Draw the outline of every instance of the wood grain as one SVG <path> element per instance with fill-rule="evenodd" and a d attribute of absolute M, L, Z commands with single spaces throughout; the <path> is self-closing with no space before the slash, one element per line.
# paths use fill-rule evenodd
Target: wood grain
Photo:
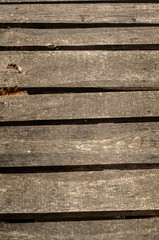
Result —
<path fill-rule="evenodd" d="M 6 121 L 17 121 L 40 120 L 45 120 L 76 119 L 108 118 L 114 118 L 137 117 L 155 117 L 159 116 L 159 91 L 150 92 L 146 92 L 119 92 L 111 93 L 113 92 L 97 93 L 86 93 L 64 94 L 45 94 L 41 95 L 7 96 L 0 96 L 0 104 L 1 108 L 0 119 L 1 122 Z"/>
<path fill-rule="evenodd" d="M 65 213 L 78 212 L 79 215 L 81 212 L 122 211 L 153 210 L 159 210 L 159 190 L 158 186 L 159 176 L 159 170 L 144 170 L 112 171 L 108 170 L 103 172 L 89 172 L 55 173 L 18 174 L 0 174 L 0 181 L 1 190 L 0 199 L 0 214 L 19 213 L 23 214 L 28 213 Z"/>
<path fill-rule="evenodd" d="M 114 124 L 110 123 L 78 125 L 33 126 L 25 126 L 3 127 L 0 128 L 0 137 L 1 141 L 0 146 L 0 167 L 20 167 L 49 166 L 78 166 L 82 165 L 86 166 L 95 165 L 103 165 L 105 166 L 121 164 L 159 164 L 159 122 L 151 123 L 144 123 L 124 123 Z"/>
<path fill-rule="evenodd" d="M 1 5 L 0 12 L 0 23 L 72 23 L 88 23 L 142 23 L 159 24 L 159 16 L 158 14 L 159 4 L 145 3 L 140 4 L 132 3 L 97 3 L 96 5 L 92 4 L 46 4 L 44 8 L 43 4 L 32 4 L 20 5 L 16 4 L 12 5 Z"/>
<path fill-rule="evenodd" d="M 23 235 L 28 240 L 50 240 L 54 239 L 59 240 L 73 239 L 80 240 L 86 239 L 95 240 L 103 239 L 112 240 L 112 239 L 125 240 L 129 239 L 130 240 L 138 239 L 143 240 L 154 240 L 158 238 L 159 226 L 159 219 L 158 218 L 154 219 L 137 219 L 125 220 L 99 221 L 63 222 L 39 223 L 25 223 L 27 224 L 22 223 L 14 224 L 0 223 L 0 234 L 2 239 L 9 240 L 13 239 L 16 240 L 21 240 Z"/>
<path fill-rule="evenodd" d="M 1 52 L 0 57 L 0 87 L 16 87 L 14 86 L 23 87 L 92 87 L 120 89 L 150 89 L 152 88 L 159 89 L 159 51 L 60 51 L 56 52 L 52 51 L 34 52 L 24 52 L 22 51 L 18 52 Z M 20 74 L 16 69 L 7 68 L 10 63 L 20 66 L 24 72 Z"/>
<path fill-rule="evenodd" d="M 133 44 L 131 45 L 138 44 L 159 44 L 159 27 L 134 27 L 136 28 L 129 27 L 123 28 L 117 27 L 119 28 L 92 28 L 70 29 L 43 29 L 7 28 L 0 28 L 0 46 L 47 46 L 51 48 L 51 46 L 78 46 L 99 45 L 115 45 Z"/>
<path fill-rule="evenodd" d="M 105 3 L 109 2 L 111 3 L 115 2 L 119 3 L 121 0 L 89 0 L 90 1 L 86 0 L 68 0 L 70 1 L 66 0 L 48 0 L 50 1 L 46 0 L 0 0 L 0 3 L 33 3 L 31 2 L 38 3 L 42 3 L 40 2 L 44 3 L 44 4 L 49 2 L 49 3 L 53 2 L 52 3 L 58 2 L 56 3 L 61 2 L 59 3 L 64 2 L 72 2 L 70 3 L 76 2 L 74 3 L 78 2 L 82 3 L 83 1 L 83 3 L 88 2 L 94 2 L 96 3 L 101 2 Z M 122 0 L 122 1 L 122 2 L 126 2 L 130 3 L 135 2 L 141 3 L 142 2 L 152 2 L 156 3 L 159 1 L 157 0 L 137 0 L 139 1 L 133 0 Z"/>

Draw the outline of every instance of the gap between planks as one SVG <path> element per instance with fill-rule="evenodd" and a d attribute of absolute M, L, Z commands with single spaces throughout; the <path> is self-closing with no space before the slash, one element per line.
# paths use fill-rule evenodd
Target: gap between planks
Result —
<path fill-rule="evenodd" d="M 89 51 L 87 50 L 96 51 L 98 50 L 103 51 L 156 51 L 154 50 L 158 51 L 159 49 L 159 44 L 145 44 L 147 45 L 141 44 L 137 45 L 133 44 L 135 45 L 96 45 L 78 46 L 56 46 L 56 48 L 53 44 L 53 46 L 0 46 L 0 51 L 41 51 Z"/>
<path fill-rule="evenodd" d="M 82 119 L 72 119 L 54 120 L 40 120 L 22 121 L 8 121 L 0 122 L 0 126 L 2 127 L 11 126 L 40 126 L 47 125 L 45 126 L 51 125 L 49 126 L 57 125 L 55 126 L 62 125 L 79 125 L 92 124 L 111 123 L 116 123 L 114 124 L 121 123 L 140 123 L 151 122 L 149 123 L 155 122 L 159 122 L 159 117 L 153 117 L 149 116 L 151 117 L 139 117 L 121 118 L 108 118 Z"/>

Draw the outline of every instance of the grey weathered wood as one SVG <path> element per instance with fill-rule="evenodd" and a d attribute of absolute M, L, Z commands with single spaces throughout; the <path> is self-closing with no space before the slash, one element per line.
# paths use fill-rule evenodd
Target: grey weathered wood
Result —
<path fill-rule="evenodd" d="M 46 0 L 0 0 L 0 3 L 26 3 L 24 2 L 30 3 L 28 2 L 32 3 L 32 2 L 36 3 L 40 2 L 38 3 L 42 2 L 44 3 L 47 2 L 45 3 L 50 2 L 66 2 L 64 1 L 68 2 L 68 0 L 48 0 L 50 1 Z M 118 2 L 119 0 L 100 0 L 101 3 L 101 1 L 106 2 L 116 2 L 116 1 Z M 79 0 L 71 0 L 71 2 L 79 2 Z M 80 2 L 85 2 L 89 0 L 87 0 L 80 0 Z M 96 1 L 94 2 L 98 2 L 98 0 L 90 0 L 93 2 Z M 69 1 L 70 3 L 70 0 Z"/>
<path fill-rule="evenodd" d="M 60 51 L 56 52 L 50 51 L 44 52 L 1 52 L 0 57 L 0 87 L 13 87 L 17 85 L 19 87 L 96 87 L 124 89 L 129 88 L 137 89 L 144 88 L 152 88 L 159 89 L 159 51 Z M 12 63 L 22 67 L 23 73 L 21 74 L 15 69 L 8 69 L 7 66 Z"/>
<path fill-rule="evenodd" d="M 159 44 L 159 27 L 143 27 L 135 28 L 129 27 L 131 28 L 92 28 L 70 29 L 34 29 L 16 28 L 5 28 L 0 29 L 0 46 L 50 46 L 50 49 L 53 44 L 57 46 L 77 46 L 100 45 L 109 45 L 113 44 L 118 45 L 123 44 Z"/>
<path fill-rule="evenodd" d="M 32 4 L 20 5 L 16 4 L 12 5 L 1 5 L 0 10 L 0 23 L 62 23 L 122 23 L 159 23 L 159 17 L 158 12 L 159 8 L 159 4 L 145 3 L 140 4 L 132 3 L 97 3 L 96 5 L 92 4 L 46 4 L 44 8 L 44 4 Z"/>
<path fill-rule="evenodd" d="M 25 126 L 3 127 L 0 128 L 0 167 L 12 167 L 57 166 L 100 165 L 133 164 L 159 164 L 159 123 L 155 122 L 155 123 L 122 123 L 116 124 L 110 123 L 78 125 L 33 126 Z"/>
<path fill-rule="evenodd" d="M 135 117 L 154 117 L 159 116 L 159 91 L 149 92 L 142 92 L 117 92 L 113 93 L 108 92 L 102 93 L 85 93 L 63 94 L 26 95 L 22 96 L 1 96 L 0 99 L 1 112 L 0 113 L 0 121 L 24 121 L 31 120 L 70 119 L 114 118 Z"/>
<path fill-rule="evenodd" d="M 2 239 L 9 240 L 13 239 L 16 240 L 21 240 L 23 235 L 28 240 L 51 240 L 55 239 L 60 240 L 72 239 L 81 240 L 85 239 L 96 240 L 102 239 L 113 240 L 111 239 L 125 240 L 129 239 L 130 240 L 138 239 L 143 240 L 157 240 L 159 231 L 159 219 L 158 218 L 154 219 L 139 219 L 123 220 L 101 221 L 91 221 L 83 222 L 85 221 L 77 222 L 62 222 L 40 223 L 23 223 L 14 224 L 4 223 L 0 223 L 0 234 Z"/>
<path fill-rule="evenodd" d="M 158 185 L 159 179 L 159 170 L 141 170 L 113 171 L 97 172 L 88 172 L 54 173 L 19 174 L 0 174 L 0 214 L 19 213 L 23 214 L 28 213 L 65 213 L 78 212 L 79 215 L 81 212 L 118 211 L 136 211 L 141 210 L 150 211 L 159 210 L 159 189 Z"/>
<path fill-rule="evenodd" d="M 46 0 L 0 0 L 0 3 L 33 3 L 31 2 L 38 3 L 43 2 L 45 5 L 45 1 L 47 3 L 54 2 L 52 3 L 57 2 L 57 3 L 60 2 L 99 2 L 97 1 L 102 2 L 117 2 L 117 3 L 121 1 L 121 0 L 88 0 L 90 1 L 86 0 L 48 0 L 50 1 Z M 133 3 L 131 2 L 136 2 L 136 0 L 122 0 L 123 3 L 124 2 L 128 2 Z M 151 2 L 151 0 L 139 0 L 138 2 L 140 3 L 141 2 Z M 159 1 L 157 0 L 152 0 L 152 2 L 156 3 Z"/>

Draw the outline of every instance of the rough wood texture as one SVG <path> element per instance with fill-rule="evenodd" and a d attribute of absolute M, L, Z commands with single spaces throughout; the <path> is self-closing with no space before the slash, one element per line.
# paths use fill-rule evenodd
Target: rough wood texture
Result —
<path fill-rule="evenodd" d="M 95 212 L 104 211 L 116 211 L 159 210 L 159 190 L 158 186 L 159 176 L 159 170 L 148 170 L 108 171 L 102 172 L 83 172 L 61 173 L 47 173 L 25 174 L 0 174 L 0 193 L 0 214 L 15 213 L 54 213 L 87 212 L 91 211 Z"/>
<path fill-rule="evenodd" d="M 24 237 L 28 240 L 54 240 L 52 239 L 61 240 L 67 240 L 65 239 L 74 240 L 74 239 L 79 240 L 87 239 L 94 240 L 105 239 L 110 240 L 114 239 L 115 240 L 128 240 L 126 239 L 132 240 L 136 239 L 143 240 L 157 240 L 159 231 L 159 218 L 155 219 L 147 219 L 121 220 L 103 221 L 71 222 L 33 223 L 19 224 L 21 223 L 15 224 L 0 223 L 0 234 L 2 239 L 9 240 L 13 239 L 16 240 L 20 240 Z"/>
<path fill-rule="evenodd" d="M 0 3 L 33 3 L 31 2 L 37 3 L 44 2 L 42 3 L 54 2 L 52 3 L 57 2 L 57 3 L 60 2 L 84 2 L 82 3 L 87 2 L 104 2 L 102 3 L 107 2 L 105 3 L 110 2 L 131 2 L 129 3 L 135 2 L 137 1 L 138 3 L 145 2 L 158 2 L 158 0 L 0 0 Z"/>
<path fill-rule="evenodd" d="M 14 86 L 23 87 L 101 87 L 105 88 L 128 89 L 152 88 L 159 89 L 159 51 L 65 51 L 54 52 L 52 51 L 45 52 L 1 52 L 0 57 L 0 87 L 16 87 Z M 21 74 L 15 69 L 7 68 L 10 63 L 16 64 L 22 68 L 23 72 Z"/>
<path fill-rule="evenodd" d="M 159 91 L 151 92 L 136 92 L 118 92 L 112 93 L 108 92 L 104 93 L 96 93 L 62 94 L 39 95 L 15 96 L 0 96 L 0 104 L 1 108 L 0 119 L 1 122 L 6 121 L 24 121 L 31 120 L 70 119 L 114 118 L 133 117 L 154 117 L 159 116 Z"/>
<path fill-rule="evenodd" d="M 50 49 L 52 45 L 60 46 L 77 46 L 100 45 L 105 45 L 132 44 L 159 44 L 159 28 L 155 27 L 141 27 L 137 28 L 97 28 L 65 29 L 27 29 L 21 28 L 0 29 L 0 46 L 50 46 Z"/>
<path fill-rule="evenodd" d="M 159 24 L 159 17 L 158 12 L 159 8 L 159 4 L 145 3 L 140 4 L 132 3 L 100 3 L 95 5 L 93 4 L 55 4 L 45 4 L 45 8 L 43 4 L 32 4 L 20 5 L 16 4 L 12 5 L 1 5 L 0 10 L 0 23 L 72 23 L 108 23 L 154 23 Z"/>
<path fill-rule="evenodd" d="M 159 164 L 159 123 L 125 123 L 121 124 L 103 123 L 102 124 L 74 125 L 40 126 L 28 126 L 0 127 L 0 137 L 1 141 L 0 148 L 0 167 L 5 167 L 48 166 L 56 166 L 101 165 L 132 164 Z"/>
<path fill-rule="evenodd" d="M 35 2 L 33 3 L 43 2 L 43 3 L 47 2 L 45 3 L 50 2 L 54 2 L 52 3 L 57 2 L 80 2 L 78 1 L 82 2 L 86 2 L 89 0 L 48 0 L 50 1 L 46 0 L 0 0 L 0 3 L 26 3 L 24 2 L 30 3 Z M 101 3 L 101 1 L 104 2 L 117 2 L 120 0 L 100 0 Z M 93 2 L 98 2 L 98 0 L 90 0 Z"/>

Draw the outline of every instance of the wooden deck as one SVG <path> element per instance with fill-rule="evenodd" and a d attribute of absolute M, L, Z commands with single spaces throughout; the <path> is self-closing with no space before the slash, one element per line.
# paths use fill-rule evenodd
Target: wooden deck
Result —
<path fill-rule="evenodd" d="M 159 234 L 159 0 L 132 1 L 126 0 L 93 0 L 50 1 L 42 0 L 0 0 L 0 156 L 0 240 L 109 240 L 159 240 Z"/>

